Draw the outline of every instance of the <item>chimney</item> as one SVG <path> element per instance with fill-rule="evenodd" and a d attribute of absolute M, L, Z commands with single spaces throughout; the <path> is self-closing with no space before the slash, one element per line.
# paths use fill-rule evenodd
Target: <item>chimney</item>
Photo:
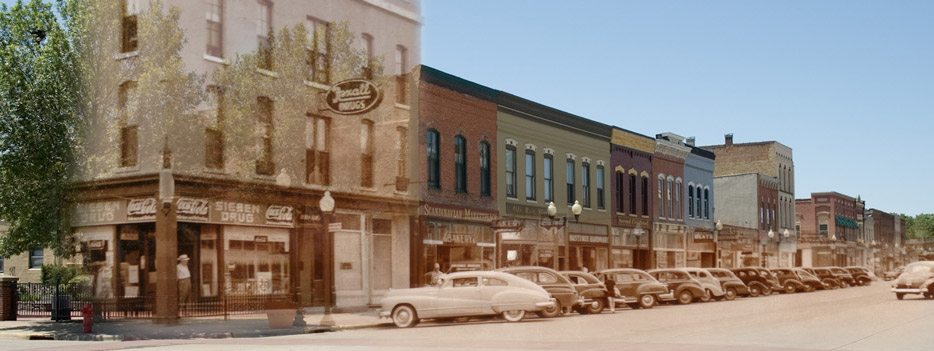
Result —
<path fill-rule="evenodd" d="M 695 137 L 691 136 L 693 137 L 688 137 L 686 140 L 686 144 L 689 146 L 694 147 L 695 145 Z"/>
<path fill-rule="evenodd" d="M 733 134 L 731 133 L 727 133 L 729 134 L 725 134 L 725 145 L 728 146 L 732 146 L 733 144 Z"/>

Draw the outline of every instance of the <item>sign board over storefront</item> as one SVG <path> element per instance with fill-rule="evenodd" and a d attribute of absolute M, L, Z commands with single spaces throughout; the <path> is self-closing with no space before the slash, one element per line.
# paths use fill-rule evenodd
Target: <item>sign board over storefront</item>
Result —
<path fill-rule="evenodd" d="M 493 211 L 488 211 L 459 207 L 423 204 L 422 207 L 422 212 L 425 216 L 439 218 L 492 223 L 494 220 L 498 219 L 498 214 Z"/>
<path fill-rule="evenodd" d="M 578 234 L 570 234 L 569 238 L 572 243 L 590 243 L 609 244 L 609 237 L 607 236 L 592 235 Z"/>

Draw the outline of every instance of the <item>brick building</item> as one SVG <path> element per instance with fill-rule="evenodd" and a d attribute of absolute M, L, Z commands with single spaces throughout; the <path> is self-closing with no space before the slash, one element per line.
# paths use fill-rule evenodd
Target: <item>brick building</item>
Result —
<path fill-rule="evenodd" d="M 497 116 L 496 91 L 426 66 L 420 66 L 415 73 L 417 77 L 415 109 L 418 115 L 418 170 L 420 198 L 418 234 L 413 251 L 414 267 L 412 281 L 425 284 L 424 274 L 432 270 L 435 263 L 439 263 L 443 272 L 470 269 L 495 269 L 495 250 L 496 242 L 491 224 L 498 216 L 496 196 L 497 192 Z"/>
<path fill-rule="evenodd" d="M 655 200 L 653 208 L 653 215 L 652 246 L 654 262 L 650 267 L 659 268 L 686 267 L 687 263 L 687 236 L 688 228 L 685 223 L 684 202 L 684 170 L 685 160 L 690 153 L 691 147 L 682 144 L 683 138 L 672 133 L 656 134 L 656 146 L 652 165 L 654 184 Z"/>
<path fill-rule="evenodd" d="M 800 228 L 799 254 L 801 259 L 801 266 L 808 267 L 861 265 L 865 264 L 864 250 L 868 245 L 862 236 L 865 232 L 860 230 L 860 224 L 863 214 L 859 199 L 835 192 L 826 192 L 822 193 L 812 193 L 810 199 L 796 199 L 796 210 L 800 215 L 800 222 L 797 224 Z M 881 224 L 886 220 L 874 217 L 875 226 Z M 878 227 L 873 231 L 878 235 L 886 230 L 880 231 Z"/>
<path fill-rule="evenodd" d="M 651 242 L 654 218 L 650 215 L 654 198 L 652 191 L 652 166 L 655 150 L 655 142 L 653 138 L 614 126 L 611 138 L 611 156 L 610 167 L 612 168 L 611 199 L 610 203 L 611 213 L 616 214 L 611 218 L 613 235 L 612 267 L 632 267 L 643 269 L 650 267 Z"/>

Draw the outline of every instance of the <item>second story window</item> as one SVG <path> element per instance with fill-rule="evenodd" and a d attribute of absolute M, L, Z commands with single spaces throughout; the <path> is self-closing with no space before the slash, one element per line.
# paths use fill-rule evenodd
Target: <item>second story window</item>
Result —
<path fill-rule="evenodd" d="M 330 119 L 315 115 L 309 114 L 306 119 L 305 132 L 306 160 L 306 182 L 310 184 L 329 186 L 329 141 Z"/>
<path fill-rule="evenodd" d="M 462 136 L 459 135 L 455 137 L 454 159 L 455 161 L 455 192 L 467 192 L 467 183 L 466 160 L 466 139 Z"/>
<path fill-rule="evenodd" d="M 604 180 L 604 167 L 598 165 L 596 169 L 596 178 L 597 200 L 597 209 L 605 209 Z"/>
<path fill-rule="evenodd" d="M 636 214 L 637 210 L 636 205 L 636 186 L 637 188 L 636 175 L 631 173 L 629 176 L 629 185 L 628 189 L 629 203 L 629 214 Z"/>
<path fill-rule="evenodd" d="M 516 179 L 516 151 L 515 147 L 510 145 L 511 146 L 506 146 L 505 153 L 505 176 L 506 196 L 509 198 L 517 198 Z"/>
<path fill-rule="evenodd" d="M 361 124 L 361 187 L 373 187 L 374 183 L 374 155 L 375 151 L 374 146 L 374 123 L 370 120 L 363 120 Z"/>
<path fill-rule="evenodd" d="M 402 104 L 408 104 L 407 93 L 407 79 L 406 81 L 407 73 L 407 48 L 401 45 L 397 45 L 395 53 L 395 63 L 397 78 L 396 102 Z"/>
<path fill-rule="evenodd" d="M 272 2 L 265 0 L 259 0 L 258 4 L 259 8 L 257 19 L 257 29 L 258 51 L 257 63 L 259 68 L 269 70 L 273 70 L 273 49 L 272 36 L 273 32 L 272 21 Z"/>
<path fill-rule="evenodd" d="M 709 219 L 709 189 L 705 188 L 704 191 L 704 217 L 705 219 Z M 699 192 L 698 195 L 699 197 Z"/>
<path fill-rule="evenodd" d="M 481 195 L 483 196 L 491 196 L 491 180 L 490 157 L 490 144 L 483 140 L 480 144 L 479 152 L 480 154 L 480 163 Z"/>
<path fill-rule="evenodd" d="M 205 165 L 207 168 L 220 169 L 224 167 L 224 136 L 222 131 L 223 121 L 223 104 L 224 102 L 222 90 L 217 86 L 210 86 L 209 90 L 214 106 L 213 115 L 213 120 L 209 122 L 206 130 L 205 153 Z"/>
<path fill-rule="evenodd" d="M 581 177 L 582 191 L 583 207 L 587 208 L 591 208 L 590 185 L 590 165 L 587 163 L 582 163 L 582 172 Z"/>
<path fill-rule="evenodd" d="M 688 197 L 687 196 L 688 206 L 688 216 L 690 217 L 694 217 L 694 186 L 690 184 L 689 184 L 687 189 L 687 193 Z"/>
<path fill-rule="evenodd" d="M 616 171 L 615 174 L 616 188 L 614 192 L 615 202 L 616 208 L 616 212 L 621 213 L 625 213 L 624 206 L 625 199 L 624 195 L 625 191 L 624 186 L 624 181 L 625 177 L 623 172 L 619 171 Z"/>
<path fill-rule="evenodd" d="M 642 179 L 641 193 L 642 195 L 642 216 L 649 216 L 649 181 L 647 176 L 643 176 Z"/>
<path fill-rule="evenodd" d="M 206 50 L 208 55 L 220 58 L 223 58 L 223 28 L 222 24 L 223 12 L 223 0 L 207 0 L 206 3 L 208 10 L 206 14 L 207 35 Z"/>
<path fill-rule="evenodd" d="M 667 208 L 667 213 L 669 218 L 673 218 L 675 217 L 673 205 L 672 186 L 672 181 L 669 179 L 666 184 L 667 185 L 666 192 L 666 199 L 668 207 Z"/>
<path fill-rule="evenodd" d="M 575 161 L 569 158 L 566 165 L 567 201 L 569 205 L 573 205 L 575 201 L 575 186 L 576 188 L 575 179 Z"/>
<path fill-rule="evenodd" d="M 125 53 L 137 51 L 138 47 L 138 27 L 137 23 L 138 7 L 137 0 L 122 0 L 122 7 L 121 34 L 121 52 Z"/>
<path fill-rule="evenodd" d="M 374 69 L 372 60 L 373 56 L 373 36 L 367 33 L 363 33 L 361 36 L 361 48 L 363 52 L 364 58 L 363 77 L 366 79 L 372 79 L 374 74 L 373 69 Z"/>
<path fill-rule="evenodd" d="M 256 174 L 261 175 L 273 175 L 275 171 L 275 165 L 273 161 L 273 101 L 267 97 L 262 96 L 257 98 L 257 116 L 259 124 L 259 128 L 261 133 L 260 148 L 260 157 L 256 162 Z"/>
<path fill-rule="evenodd" d="M 308 20 L 308 32 L 310 36 L 310 42 L 308 54 L 308 76 L 305 80 L 326 85 L 330 83 L 330 75 L 331 27 L 328 22 L 312 18 Z"/>
<path fill-rule="evenodd" d="M 134 112 L 133 103 L 136 98 L 136 82 L 130 81 L 120 85 L 118 92 L 118 105 L 120 122 L 120 154 L 119 167 L 133 167 L 137 165 L 138 155 L 138 133 L 136 117 Z"/>
<path fill-rule="evenodd" d="M 657 190 L 658 212 L 658 217 L 661 218 L 665 217 L 665 205 L 663 196 L 664 186 L 664 182 L 663 177 L 660 176 L 657 183 Z"/>
<path fill-rule="evenodd" d="M 547 204 L 554 201 L 554 175 L 553 156 L 549 154 L 545 154 L 543 161 L 543 178 L 544 182 L 543 186 L 544 194 L 544 200 Z"/>
<path fill-rule="evenodd" d="M 536 200 L 535 188 L 536 190 L 535 177 L 535 152 L 531 150 L 526 150 L 525 159 L 525 184 L 526 200 Z"/>
<path fill-rule="evenodd" d="M 440 178 L 439 141 L 439 133 L 433 129 L 429 129 L 426 136 L 427 156 L 427 173 L 428 187 L 434 189 L 440 189 Z"/>

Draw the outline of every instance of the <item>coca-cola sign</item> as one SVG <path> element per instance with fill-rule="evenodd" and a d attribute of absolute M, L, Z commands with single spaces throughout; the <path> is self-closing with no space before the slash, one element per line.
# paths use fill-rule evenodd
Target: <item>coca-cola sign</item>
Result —
<path fill-rule="evenodd" d="M 336 113 L 345 115 L 360 114 L 369 111 L 378 106 L 382 99 L 382 95 L 379 88 L 373 83 L 367 80 L 359 79 L 351 79 L 337 83 L 331 87 L 326 96 L 326 104 L 328 109 Z"/>
<path fill-rule="evenodd" d="M 127 206 L 127 220 L 150 220 L 155 219 L 156 209 L 156 198 L 145 198 L 143 199 L 134 199 L 130 200 Z"/>
<path fill-rule="evenodd" d="M 208 200 L 195 198 L 179 198 L 177 202 L 177 213 L 180 219 L 207 221 L 208 219 L 210 206 Z"/>
<path fill-rule="evenodd" d="M 271 205 L 267 208 L 265 217 L 267 224 L 291 224 L 293 220 L 293 209 L 291 206 Z"/>

